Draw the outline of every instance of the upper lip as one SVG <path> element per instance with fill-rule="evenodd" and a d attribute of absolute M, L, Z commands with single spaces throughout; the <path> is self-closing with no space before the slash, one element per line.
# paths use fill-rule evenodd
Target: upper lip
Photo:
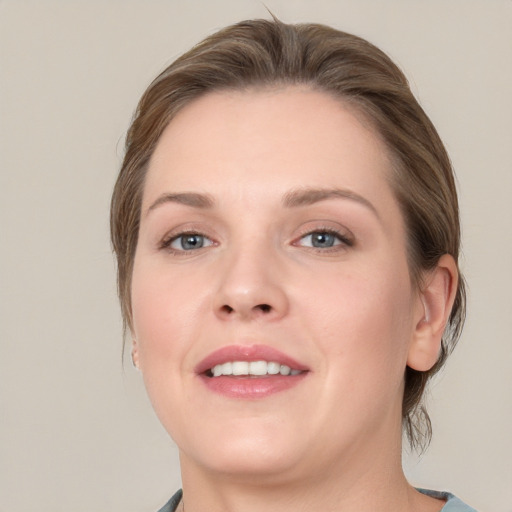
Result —
<path fill-rule="evenodd" d="M 290 368 L 303 371 L 307 371 L 308 367 L 293 358 L 274 348 L 266 345 L 231 345 L 220 348 L 211 353 L 198 363 L 194 370 L 198 374 L 205 373 L 216 365 L 232 361 L 261 361 L 276 362 L 280 364 L 289 366 Z"/>

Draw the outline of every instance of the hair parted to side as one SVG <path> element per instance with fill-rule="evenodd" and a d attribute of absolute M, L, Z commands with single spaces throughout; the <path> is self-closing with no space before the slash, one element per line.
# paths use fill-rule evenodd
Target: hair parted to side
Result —
<path fill-rule="evenodd" d="M 111 237 L 118 264 L 118 288 L 125 328 L 132 329 L 131 296 L 131 279 L 138 234 L 144 181 L 150 159 L 164 129 L 184 106 L 205 93 L 225 89 L 241 90 L 252 87 L 303 84 L 328 93 L 353 106 L 368 119 L 387 146 L 394 165 L 391 183 L 405 220 L 408 234 L 408 253 L 411 276 L 416 285 L 421 288 L 421 274 L 434 268 L 443 254 L 450 254 L 458 261 L 460 246 L 460 223 L 454 175 L 448 155 L 433 125 L 414 97 L 402 72 L 382 51 L 362 38 L 319 24 L 286 24 L 274 19 L 244 21 L 219 31 L 204 40 L 165 69 L 150 85 L 140 100 L 126 139 L 126 152 L 114 190 L 111 205 Z M 422 399 L 427 382 L 442 366 L 458 340 L 465 317 L 465 294 L 464 281 L 460 275 L 455 301 L 443 339 L 438 361 L 431 370 L 424 372 L 406 368 L 403 404 L 403 426 L 412 447 L 425 448 L 431 439 L 431 424 Z"/>

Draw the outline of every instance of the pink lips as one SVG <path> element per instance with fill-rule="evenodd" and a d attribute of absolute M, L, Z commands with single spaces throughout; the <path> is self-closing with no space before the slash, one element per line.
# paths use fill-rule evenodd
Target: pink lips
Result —
<path fill-rule="evenodd" d="M 248 362 L 261 360 L 272 361 L 286 365 L 292 368 L 304 371 L 308 370 L 308 368 L 285 354 L 271 347 L 264 345 L 253 345 L 249 346 L 235 345 L 227 346 L 215 351 L 209 355 L 197 365 L 195 369 L 196 373 L 200 374 L 205 372 L 217 365 L 230 361 L 246 361 Z"/>
<path fill-rule="evenodd" d="M 289 356 L 271 347 L 263 345 L 254 345 L 248 346 L 234 345 L 224 347 L 211 353 L 196 366 L 195 371 L 207 388 L 214 392 L 233 398 L 244 398 L 248 399 L 261 398 L 289 389 L 302 381 L 308 372 L 308 368 Z M 297 375 L 284 376 L 279 374 L 259 377 L 251 376 L 228 376 L 210 377 L 206 373 L 216 365 L 231 361 L 259 361 L 261 360 L 275 362 L 303 372 Z"/>

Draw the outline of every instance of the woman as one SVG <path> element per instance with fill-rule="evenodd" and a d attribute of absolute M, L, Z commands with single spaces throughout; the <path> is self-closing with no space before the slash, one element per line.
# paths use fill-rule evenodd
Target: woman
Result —
<path fill-rule="evenodd" d="M 410 91 L 405 77 L 383 52 L 357 37 L 320 25 L 287 25 L 277 21 L 255 20 L 231 26 L 211 36 L 173 63 L 151 84 L 141 100 L 127 137 L 126 154 L 112 198 L 111 232 L 118 263 L 118 285 L 124 319 L 132 337 L 132 359 L 141 372 L 155 412 L 179 448 L 183 487 L 161 510 L 212 511 L 300 510 L 345 511 L 472 511 L 451 494 L 416 490 L 407 483 L 401 467 L 402 431 L 413 446 L 425 447 L 430 437 L 430 423 L 421 399 L 429 378 L 440 369 L 459 336 L 464 316 L 464 286 L 458 267 L 460 232 L 457 200 L 451 164 L 438 134 Z"/>

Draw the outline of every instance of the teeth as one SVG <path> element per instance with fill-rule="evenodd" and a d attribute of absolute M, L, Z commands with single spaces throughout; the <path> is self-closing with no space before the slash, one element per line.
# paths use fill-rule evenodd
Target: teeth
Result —
<path fill-rule="evenodd" d="M 300 374 L 301 370 L 293 369 L 286 365 L 282 365 L 276 362 L 269 362 L 261 360 L 262 361 L 245 362 L 247 361 L 236 361 L 223 363 L 215 366 L 211 369 L 211 372 L 214 377 L 230 375 L 240 376 L 243 375 L 250 375 L 259 376 L 280 374 L 284 376 L 292 375 L 292 376 Z"/>
<path fill-rule="evenodd" d="M 271 375 L 275 375 L 279 373 L 280 371 L 280 364 L 275 362 L 270 362 L 268 363 L 267 364 L 267 373 Z"/>
<path fill-rule="evenodd" d="M 238 362 L 238 361 L 232 363 L 232 374 L 235 375 L 245 375 L 249 374 L 249 363 L 247 362 Z"/>
<path fill-rule="evenodd" d="M 280 374 L 283 375 L 289 375 L 291 371 L 291 369 L 290 367 L 285 365 L 281 365 L 280 368 Z"/>
<path fill-rule="evenodd" d="M 222 374 L 227 375 L 231 375 L 232 373 L 232 364 L 231 362 L 227 362 L 225 363 L 217 366 L 220 366 L 221 376 Z"/>
<path fill-rule="evenodd" d="M 258 361 L 256 362 L 250 362 L 249 365 L 249 374 L 254 375 L 266 375 L 267 373 L 267 363 L 264 361 Z"/>

